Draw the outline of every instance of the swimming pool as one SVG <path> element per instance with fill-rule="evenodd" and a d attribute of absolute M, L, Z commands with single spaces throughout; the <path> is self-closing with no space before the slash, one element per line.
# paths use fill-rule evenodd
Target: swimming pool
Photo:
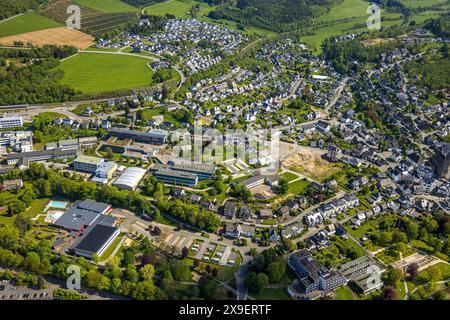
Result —
<path fill-rule="evenodd" d="M 57 201 L 51 200 L 47 206 L 47 208 L 56 208 L 63 209 L 67 207 L 68 203 L 68 202 Z"/>

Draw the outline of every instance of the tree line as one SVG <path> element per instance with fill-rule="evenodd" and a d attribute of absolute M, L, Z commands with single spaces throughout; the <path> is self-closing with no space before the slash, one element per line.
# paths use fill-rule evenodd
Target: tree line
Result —
<path fill-rule="evenodd" d="M 2 9 L 0 12 L 0 20 L 25 12 L 32 9 L 38 9 L 40 5 L 45 4 L 49 1 L 47 0 L 0 0 L 0 8 Z"/>
<path fill-rule="evenodd" d="M 35 198 L 48 198 L 58 196 L 69 199 L 73 201 L 81 199 L 92 199 L 111 204 L 113 207 L 127 209 L 139 215 L 145 214 L 159 220 L 161 212 L 173 216 L 173 217 L 193 226 L 209 231 L 215 231 L 220 225 L 220 219 L 215 213 L 201 209 L 197 206 L 178 201 L 168 201 L 162 196 L 162 192 L 158 193 L 154 204 L 149 198 L 135 191 L 125 190 L 119 190 L 115 187 L 107 185 L 99 185 L 90 181 L 85 181 L 83 177 L 69 172 L 60 173 L 50 169 L 46 169 L 43 164 L 31 163 L 29 169 L 24 171 L 20 170 L 15 170 L 9 173 L 0 176 L 0 181 L 22 178 L 25 182 L 24 190 L 19 197 L 8 204 L 8 211 L 10 215 L 15 215 L 25 210 Z"/>
<path fill-rule="evenodd" d="M 0 57 L 0 74 L 0 104 L 16 104 L 60 102 L 69 100 L 76 93 L 74 89 L 66 85 L 60 84 L 64 73 L 60 70 L 56 69 L 60 60 L 76 53 L 77 49 L 70 46 L 56 47 L 58 46 L 45 46 L 42 48 L 33 48 L 30 50 L 0 50 Z"/>

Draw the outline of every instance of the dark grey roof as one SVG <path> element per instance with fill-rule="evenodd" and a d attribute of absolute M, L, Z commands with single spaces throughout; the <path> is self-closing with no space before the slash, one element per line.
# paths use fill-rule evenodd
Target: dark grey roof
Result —
<path fill-rule="evenodd" d="M 105 243 L 117 230 L 117 228 L 98 224 L 86 235 L 84 237 L 80 242 L 75 248 L 75 250 L 81 250 L 89 252 L 94 253 L 98 252 Z"/>
<path fill-rule="evenodd" d="M 107 226 L 112 226 L 116 223 L 117 219 L 114 217 L 110 215 L 106 215 L 102 217 L 98 224 L 99 224 Z"/>
<path fill-rule="evenodd" d="M 78 204 L 78 208 L 95 212 L 100 213 L 102 213 L 110 207 L 110 205 L 105 203 L 99 202 L 95 202 L 97 201 L 87 199 L 83 201 Z"/>
<path fill-rule="evenodd" d="M 97 219 L 100 214 L 101 213 L 86 210 L 82 210 L 76 207 L 71 207 L 58 219 L 54 223 L 55 226 L 62 227 L 66 229 L 76 230 L 80 230 L 82 227 L 91 225 L 93 221 Z"/>
<path fill-rule="evenodd" d="M 27 152 L 22 153 L 8 154 L 4 156 L 6 160 L 20 159 L 23 158 L 31 158 L 39 156 L 43 156 L 50 155 L 55 157 L 56 156 L 67 156 L 74 155 L 78 154 L 76 149 L 62 150 L 61 148 L 57 148 L 57 149 L 46 150 Z"/>
<path fill-rule="evenodd" d="M 73 206 L 68 209 L 61 217 L 54 222 L 54 225 L 60 227 L 71 230 L 80 230 L 82 227 L 91 225 L 98 217 L 108 209 L 109 205 L 104 203 L 98 202 L 92 200 L 76 201 Z"/>

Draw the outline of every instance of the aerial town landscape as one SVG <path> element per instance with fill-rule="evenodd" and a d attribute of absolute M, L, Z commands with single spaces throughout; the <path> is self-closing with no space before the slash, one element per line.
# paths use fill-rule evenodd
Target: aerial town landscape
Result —
<path fill-rule="evenodd" d="M 135 0 L 0 0 L 0 255 L 0 300 L 225 300 L 229 301 L 318 300 L 450 300 L 450 0 L 441 0 Z"/>

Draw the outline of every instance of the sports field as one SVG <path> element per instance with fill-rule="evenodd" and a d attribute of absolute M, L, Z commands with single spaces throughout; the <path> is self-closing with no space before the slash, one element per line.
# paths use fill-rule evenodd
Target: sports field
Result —
<path fill-rule="evenodd" d="M 120 0 L 74 0 L 75 3 L 80 5 L 86 7 L 105 12 L 129 12 L 138 11 L 138 8 L 132 6 Z"/>
<path fill-rule="evenodd" d="M 48 18 L 41 15 L 35 12 L 32 12 L 25 14 L 4 22 L 0 22 L 0 37 L 2 37 L 40 30 L 44 29 L 57 27 L 61 26 L 61 24 Z"/>
<path fill-rule="evenodd" d="M 151 84 L 152 73 L 148 65 L 149 59 L 130 56 L 109 54 L 93 53 L 82 53 L 63 61 L 58 68 L 65 72 L 62 82 L 71 86 L 83 93 L 99 93 L 127 89 L 144 87 Z"/>
<path fill-rule="evenodd" d="M 82 50 L 91 46 L 94 42 L 94 38 L 90 35 L 77 30 L 71 29 L 64 27 L 55 27 L 57 28 L 52 28 L 19 34 L 0 38 L 0 45 L 13 46 L 15 41 L 19 41 L 26 45 L 31 42 L 34 46 L 53 45 L 70 45 Z"/>
<path fill-rule="evenodd" d="M 197 15 L 199 17 L 208 14 L 214 7 L 208 5 L 208 4 L 192 0 L 184 1 L 172 0 L 168 0 L 168 1 L 152 5 L 144 9 L 149 15 L 164 15 L 168 13 L 174 15 L 179 18 L 192 18 L 188 13 L 189 11 L 194 5 L 199 4 L 201 9 Z"/>

